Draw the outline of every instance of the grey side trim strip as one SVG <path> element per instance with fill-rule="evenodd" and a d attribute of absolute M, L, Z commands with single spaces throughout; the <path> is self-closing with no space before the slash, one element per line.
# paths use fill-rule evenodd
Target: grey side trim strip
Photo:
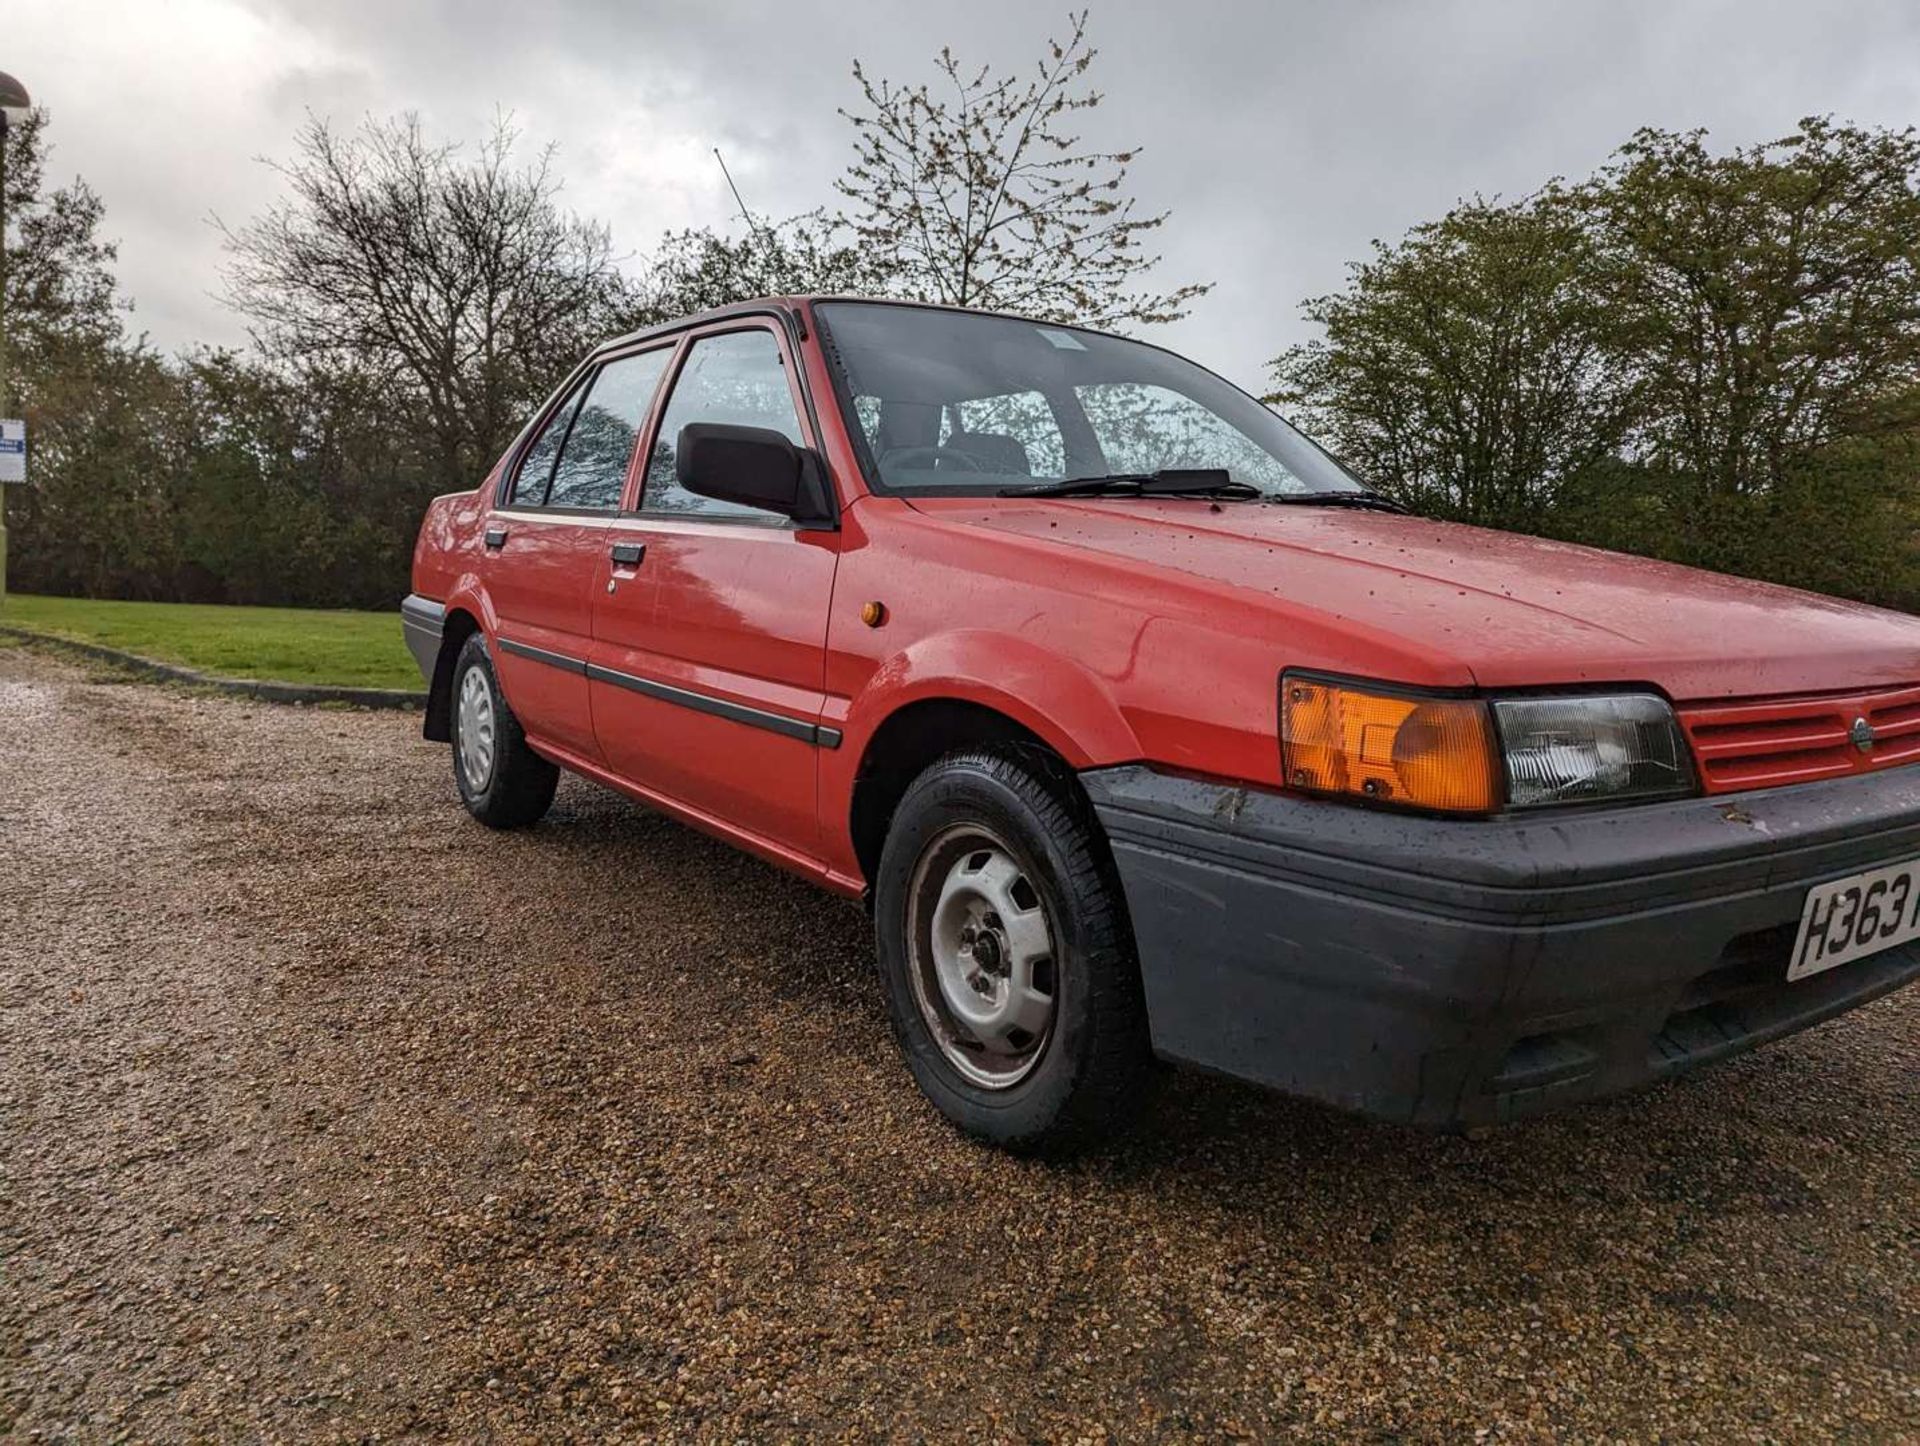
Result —
<path fill-rule="evenodd" d="M 787 736 L 821 747 L 838 747 L 839 733 L 802 720 L 713 697 L 706 694 L 633 676 L 590 663 L 585 670 L 589 678 L 700 712 Z"/>
<path fill-rule="evenodd" d="M 503 638 L 497 641 L 503 651 L 679 706 L 793 738 L 826 749 L 837 749 L 843 740 L 840 730 L 718 698 L 707 694 L 631 675 Z"/>
<path fill-rule="evenodd" d="M 557 653 L 502 638 L 497 640 L 502 651 L 519 656 L 554 667 L 560 670 L 583 676 L 588 672 L 587 665 L 582 661 Z"/>

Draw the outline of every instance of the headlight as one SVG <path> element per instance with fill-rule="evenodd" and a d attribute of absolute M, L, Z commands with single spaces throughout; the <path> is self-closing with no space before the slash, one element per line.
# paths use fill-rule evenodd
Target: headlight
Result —
<path fill-rule="evenodd" d="M 1505 760 L 1508 802 L 1513 808 L 1599 800 L 1617 800 L 1686 794 L 1694 789 L 1689 756 L 1670 705 L 1652 694 L 1617 694 L 1544 699 L 1499 699 L 1491 705 Z"/>
<path fill-rule="evenodd" d="M 1400 691 L 1384 686 L 1291 673 L 1281 677 L 1282 756 L 1285 781 L 1298 789 L 1432 811 L 1485 814 L 1501 809 L 1678 795 L 1694 790 L 1689 756 L 1670 706 L 1655 694 L 1627 694 L 1488 700 Z"/>

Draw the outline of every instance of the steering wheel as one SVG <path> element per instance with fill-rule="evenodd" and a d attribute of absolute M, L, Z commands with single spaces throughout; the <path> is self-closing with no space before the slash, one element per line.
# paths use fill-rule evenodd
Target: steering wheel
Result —
<path fill-rule="evenodd" d="M 964 464 L 958 469 L 973 473 L 982 473 L 986 470 L 977 459 L 963 450 L 936 446 L 913 446 L 890 450 L 882 460 L 885 465 L 908 467 L 922 466 L 937 471 L 943 470 L 943 461 Z"/>

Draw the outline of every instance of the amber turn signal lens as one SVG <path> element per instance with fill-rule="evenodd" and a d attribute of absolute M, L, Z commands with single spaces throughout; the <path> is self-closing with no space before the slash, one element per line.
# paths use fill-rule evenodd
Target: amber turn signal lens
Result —
<path fill-rule="evenodd" d="M 1484 704 L 1472 699 L 1427 698 L 1370 692 L 1354 685 L 1284 675 L 1281 681 L 1282 752 L 1287 783 L 1296 788 L 1418 808 L 1452 812 L 1490 812 L 1499 806 L 1501 770 Z"/>

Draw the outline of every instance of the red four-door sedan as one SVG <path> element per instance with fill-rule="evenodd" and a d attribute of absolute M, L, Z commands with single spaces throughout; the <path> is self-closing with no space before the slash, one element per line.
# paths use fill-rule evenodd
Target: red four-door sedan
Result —
<path fill-rule="evenodd" d="M 1115 1123 L 1156 1054 L 1403 1122 L 1481 1126 L 1644 1083 L 1790 1033 L 1895 989 L 1920 974 L 1920 749 L 1920 621 L 1871 608 L 1625 556 L 1407 516 L 1245 393 L 1164 349 L 1070 326 L 918 305 L 804 297 L 743 304 L 609 342 L 583 361 L 476 489 L 433 502 L 418 540 L 404 628 L 431 687 L 425 736 L 451 742 L 456 785 L 475 818 L 504 829 L 540 819 L 565 767 L 871 905 L 881 978 L 909 1068 L 936 1105 L 966 1130 L 1013 1147 L 1082 1138 Z"/>

